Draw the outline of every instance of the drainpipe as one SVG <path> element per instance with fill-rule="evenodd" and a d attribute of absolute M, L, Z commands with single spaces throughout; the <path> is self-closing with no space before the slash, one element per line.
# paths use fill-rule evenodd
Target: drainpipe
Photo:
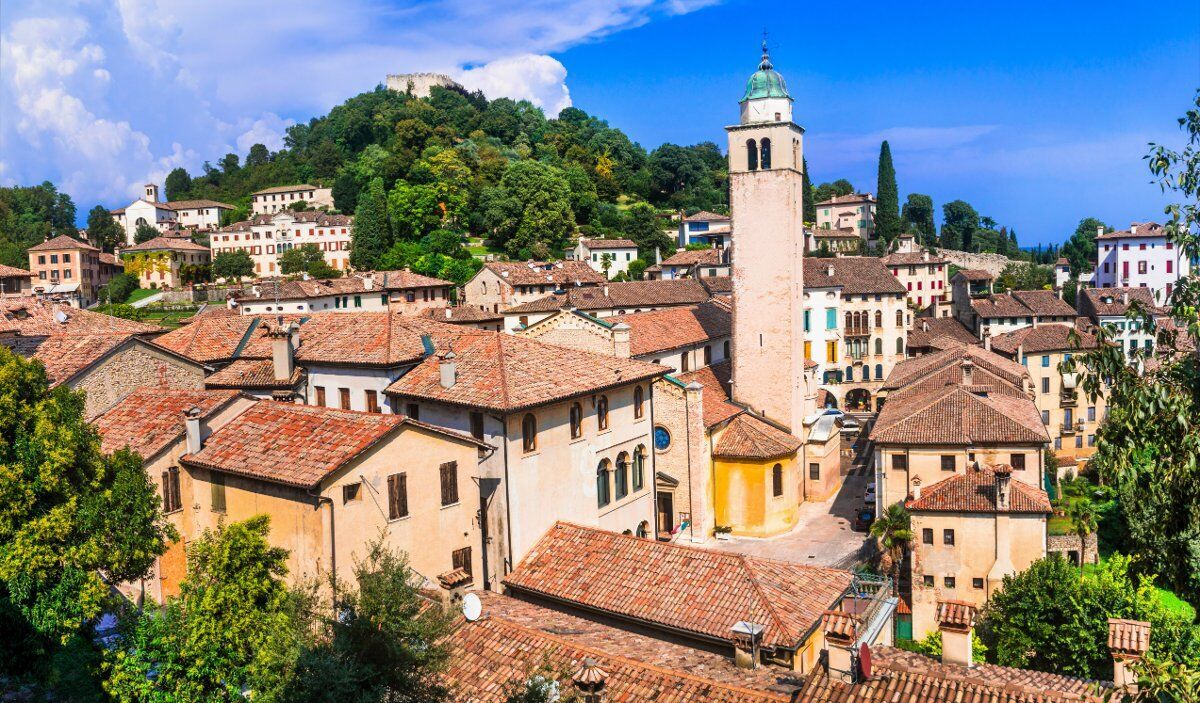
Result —
<path fill-rule="evenodd" d="M 504 445 L 504 482 L 506 502 L 505 508 L 506 526 L 505 524 L 508 545 L 507 550 L 511 554 L 513 550 L 513 543 L 511 531 L 512 519 L 511 493 L 509 475 L 509 442 L 507 420 L 507 415 L 500 415 L 502 425 Z M 510 560 L 501 553 L 502 572 L 501 576 L 507 575 L 510 565 Z"/>
<path fill-rule="evenodd" d="M 651 532 L 650 539 L 657 542 L 658 538 L 657 520 L 658 516 L 657 487 L 656 452 L 654 444 L 654 430 L 655 426 L 654 405 L 654 389 L 657 382 L 662 381 L 662 377 L 656 380 L 652 379 L 648 384 L 650 399 L 650 431 L 648 440 L 647 453 L 650 459 L 650 473 L 649 478 L 651 482 L 652 505 L 651 506 L 652 518 L 650 522 Z M 643 458 L 643 472 L 645 467 Z M 690 485 L 690 473 L 689 475 L 689 487 Z M 646 478 L 643 474 L 643 482 Z M 689 489 L 689 499 L 691 492 Z"/>
<path fill-rule="evenodd" d="M 333 607 L 336 615 L 337 609 L 337 581 L 336 558 L 336 538 L 334 512 L 334 503 L 332 499 L 326 496 L 321 495 L 310 490 L 309 494 L 317 500 L 317 509 L 320 510 L 320 506 L 328 504 L 329 510 L 330 559 L 330 566 L 332 577 L 331 582 Z"/>

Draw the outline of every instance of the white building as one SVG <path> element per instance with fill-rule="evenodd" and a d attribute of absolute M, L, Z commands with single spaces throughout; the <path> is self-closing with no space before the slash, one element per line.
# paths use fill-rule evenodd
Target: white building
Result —
<path fill-rule="evenodd" d="M 428 277 L 405 270 L 354 273 L 340 278 L 291 280 L 276 279 L 259 281 L 243 288 L 241 292 L 232 297 L 242 315 L 259 315 L 277 313 L 301 313 L 323 311 L 356 313 L 385 311 L 403 315 L 419 315 L 426 311 L 446 308 L 450 301 L 450 292 L 454 286 L 452 282 Z"/>
<path fill-rule="evenodd" d="M 306 184 L 273 187 L 252 193 L 252 215 L 275 213 L 287 209 L 296 203 L 303 202 L 312 208 L 334 208 L 332 188 L 322 188 Z"/>
<path fill-rule="evenodd" d="M 683 248 L 690 244 L 703 244 L 711 246 L 725 246 L 730 243 L 732 232 L 730 216 L 706 211 L 700 211 L 681 219 L 678 232 L 678 247 Z"/>
<path fill-rule="evenodd" d="M 1162 304 L 1167 300 L 1176 281 L 1187 274 L 1190 269 L 1189 262 L 1167 237 L 1163 227 L 1154 222 L 1132 223 L 1129 230 L 1097 234 L 1096 288 L 1148 288 L 1153 292 L 1156 302 Z"/>
<path fill-rule="evenodd" d="M 163 234 L 171 229 L 180 227 L 201 230 L 209 230 L 219 228 L 222 211 L 234 210 L 232 205 L 210 200 L 192 200 L 165 202 L 159 201 L 159 187 L 154 184 L 145 184 L 144 189 L 144 196 L 124 208 L 110 211 L 116 221 L 125 232 L 125 244 L 130 245 L 135 244 L 135 236 L 137 228 L 142 225 L 151 225 Z"/>
<path fill-rule="evenodd" d="M 842 230 L 850 230 L 869 245 L 873 244 L 875 236 L 874 219 L 876 208 L 876 199 L 872 193 L 855 193 L 843 196 L 836 196 L 830 199 L 816 204 L 816 224 L 819 229 Z"/>
<path fill-rule="evenodd" d="M 239 250 L 247 251 L 254 262 L 256 276 L 271 276 L 277 273 L 279 256 L 287 250 L 313 243 L 323 252 L 327 263 L 337 270 L 348 270 L 353 218 L 345 215 L 332 215 L 321 211 L 305 210 L 280 212 L 274 215 L 257 215 L 251 219 L 232 224 L 212 234 L 209 241 L 213 259 L 222 253 Z"/>
<path fill-rule="evenodd" d="M 1126 315 L 1134 302 L 1138 303 L 1156 319 L 1163 315 L 1165 311 L 1156 305 L 1149 288 L 1086 288 L 1081 290 L 1078 302 L 1079 312 L 1089 317 L 1096 325 L 1105 326 L 1116 332 L 1115 341 L 1120 344 L 1128 359 L 1132 359 L 1134 353 L 1140 350 L 1152 350 L 1154 343 L 1154 333 L 1144 327 L 1140 319 L 1128 319 Z"/>
<path fill-rule="evenodd" d="M 628 271 L 629 265 L 633 260 L 638 258 L 638 249 L 636 243 L 628 239 L 592 239 L 580 238 L 574 250 L 574 256 L 576 260 L 585 262 L 595 271 L 604 273 L 606 262 L 608 266 L 608 277 L 611 278 Z"/>

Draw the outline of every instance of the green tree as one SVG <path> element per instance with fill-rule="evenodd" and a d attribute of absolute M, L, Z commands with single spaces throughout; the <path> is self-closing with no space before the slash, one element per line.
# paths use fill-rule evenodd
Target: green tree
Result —
<path fill-rule="evenodd" d="M 366 557 L 354 566 L 355 583 L 338 586 L 338 614 L 320 621 L 316 643 L 300 656 L 295 679 L 282 699 L 288 703 L 339 703 L 343 701 L 436 702 L 449 699 L 440 675 L 448 663 L 449 653 L 445 640 L 451 630 L 452 618 L 423 600 L 419 591 L 420 582 L 402 554 L 389 551 L 377 541 L 370 545 Z"/>
<path fill-rule="evenodd" d="M 814 198 L 817 204 L 827 201 L 836 196 L 844 196 L 857 192 L 852 183 L 845 179 L 839 179 L 833 182 L 820 184 L 814 191 Z"/>
<path fill-rule="evenodd" d="M 943 205 L 942 246 L 946 248 L 959 249 L 966 251 L 976 251 L 972 247 L 972 238 L 979 227 L 979 215 L 969 204 L 961 200 L 956 200 Z"/>
<path fill-rule="evenodd" d="M 290 275 L 305 273 L 315 278 L 330 278 L 339 276 L 340 272 L 329 266 L 325 259 L 324 254 L 315 243 L 308 243 L 285 251 L 279 258 L 279 267 L 281 274 Z"/>
<path fill-rule="evenodd" d="M 574 215 L 570 206 L 570 190 L 564 174 L 560 169 L 537 161 L 519 161 L 510 165 L 501 180 L 495 226 L 497 243 L 501 244 L 511 256 L 521 258 L 545 258 L 562 251 L 575 226 Z"/>
<path fill-rule="evenodd" d="M 639 258 L 635 259 L 628 264 L 628 275 L 631 280 L 642 280 L 645 270 L 648 266 L 648 263 L 639 256 Z"/>
<path fill-rule="evenodd" d="M 219 162 L 220 170 L 226 175 L 235 174 L 240 168 L 238 155 L 233 153 L 227 153 Z"/>
<path fill-rule="evenodd" d="M 0 502 L 0 602 L 10 603 L 36 632 L 65 641 L 100 613 L 109 600 L 109 584 L 143 578 L 174 533 L 161 515 L 157 495 L 142 467 L 141 458 L 124 450 L 109 456 L 101 454 L 99 436 L 83 417 L 85 396 L 62 385 L 52 390 L 41 362 L 24 360 L 5 347 L 0 347 Z"/>
<path fill-rule="evenodd" d="M 1125 543 L 1140 570 L 1158 575 L 1164 583 L 1194 605 L 1200 605 L 1200 355 L 1189 351 L 1200 347 L 1200 280 L 1193 276 L 1179 279 L 1166 306 L 1171 323 L 1162 323 L 1136 304 L 1127 317 L 1155 335 L 1156 363 L 1142 368 L 1127 362 L 1108 325 L 1098 331 L 1099 348 L 1071 358 L 1063 366 L 1063 372 L 1081 372 L 1081 385 L 1090 398 L 1106 394 L 1109 415 L 1098 431 L 1097 451 L 1090 462 L 1105 483 L 1116 488 Z M 1149 158 L 1151 171 L 1164 190 L 1176 193 L 1180 202 L 1167 206 L 1166 234 L 1184 260 L 1200 257 L 1200 146 L 1200 90 L 1194 96 L 1194 107 L 1179 121 L 1189 140 L 1181 152 L 1154 145 Z"/>
<path fill-rule="evenodd" d="M 289 681 L 308 630 L 303 597 L 285 587 L 287 551 L 269 545 L 270 519 L 263 515 L 208 531 L 189 546 L 186 575 L 178 598 L 171 599 L 158 611 L 129 612 L 122 620 L 119 639 L 105 656 L 109 677 L 105 688 L 119 703 L 170 703 L 176 701 L 243 702 L 247 699 L 276 701 Z"/>
<path fill-rule="evenodd" d="M 889 144 L 885 139 L 881 145 L 878 163 L 875 223 L 875 233 L 885 244 L 889 244 L 902 230 L 897 182 Z"/>
<path fill-rule="evenodd" d="M 130 273 L 122 273 L 110 279 L 109 283 L 99 289 L 97 299 L 102 302 L 115 304 L 124 303 L 134 291 L 140 287 L 140 282 L 137 275 Z"/>
<path fill-rule="evenodd" d="M 816 203 L 813 186 L 810 178 L 806 158 L 804 158 L 802 165 L 803 169 L 802 186 L 802 205 L 803 219 L 806 224 L 814 225 L 816 221 Z"/>
<path fill-rule="evenodd" d="M 261 167 L 269 161 L 269 152 L 266 146 L 260 143 L 255 143 L 250 148 L 245 161 L 245 167 L 250 168 Z"/>
<path fill-rule="evenodd" d="M 108 252 L 112 252 L 115 248 L 125 244 L 125 231 L 116 221 L 108 210 L 101 205 L 97 205 L 89 211 L 87 222 L 88 239 L 96 246 Z"/>
<path fill-rule="evenodd" d="M 899 648 L 919 653 L 939 660 L 943 653 L 941 632 L 937 630 L 932 630 L 922 640 L 900 640 L 896 643 Z M 977 663 L 985 663 L 987 648 L 977 633 L 972 631 L 972 662 Z"/>
<path fill-rule="evenodd" d="M 897 589 L 899 571 L 905 550 L 913 535 L 911 528 L 911 517 L 902 503 L 898 502 L 888 506 L 871 525 L 870 534 L 877 539 L 886 557 L 881 565 L 891 578 L 893 591 Z"/>
<path fill-rule="evenodd" d="M 622 227 L 624 234 L 638 245 L 638 257 L 644 261 L 655 261 L 656 252 L 668 257 L 675 249 L 675 241 L 665 232 L 654 208 L 644 203 L 637 203 L 626 211 Z"/>
<path fill-rule="evenodd" d="M 192 180 L 186 169 L 178 167 L 169 172 L 165 180 L 165 196 L 168 201 L 180 199 L 190 191 L 192 187 Z"/>
<path fill-rule="evenodd" d="M 903 226 L 908 231 L 914 233 L 921 244 L 931 246 L 937 244 L 937 232 L 934 217 L 934 206 L 931 196 L 917 193 L 913 193 L 908 195 L 902 211 Z"/>
<path fill-rule="evenodd" d="M 134 238 L 135 244 L 142 244 L 160 236 L 162 234 L 158 229 L 151 225 L 147 224 L 139 224 L 135 230 Z"/>
<path fill-rule="evenodd" d="M 1079 497 L 1069 503 L 1066 510 L 1066 516 L 1070 523 L 1072 531 L 1080 538 L 1079 562 L 1080 572 L 1082 576 L 1085 562 L 1086 546 L 1086 540 L 1089 535 L 1095 532 L 1097 528 L 1098 516 L 1095 506 L 1089 498 Z"/>
<path fill-rule="evenodd" d="M 606 279 L 610 277 L 609 273 L 612 267 L 613 261 L 613 256 L 609 253 L 605 253 L 601 255 L 601 265 L 602 271 Z"/>
<path fill-rule="evenodd" d="M 75 224 L 76 208 L 68 194 L 58 192 L 53 184 L 46 182 L 39 185 L 28 187 L 0 187 L 0 263 L 27 269 L 29 262 L 26 249 L 55 236 L 64 235 L 79 238 Z"/>
<path fill-rule="evenodd" d="M 239 249 L 234 251 L 226 251 L 219 254 L 212 261 L 212 276 L 229 281 L 239 281 L 244 277 L 250 277 L 255 275 L 253 260 L 247 251 Z"/>
<path fill-rule="evenodd" d="M 1097 248 L 1096 239 L 1098 231 L 1111 232 L 1112 228 L 1096 218 L 1089 217 L 1081 220 L 1076 229 L 1062 248 L 1061 255 L 1068 259 L 1071 265 L 1072 272 L 1076 274 L 1090 270 L 1094 267 L 1097 256 Z"/>
<path fill-rule="evenodd" d="M 441 226 L 445 212 L 435 187 L 428 185 L 413 185 L 403 181 L 398 183 L 388 196 L 388 213 L 395 238 L 415 241 Z"/>
<path fill-rule="evenodd" d="M 380 258 L 391 245 L 392 240 L 388 218 L 387 200 L 382 178 L 373 178 L 366 189 L 359 195 L 351 237 L 352 242 L 350 259 L 353 266 L 361 270 L 369 270 L 377 268 Z"/>

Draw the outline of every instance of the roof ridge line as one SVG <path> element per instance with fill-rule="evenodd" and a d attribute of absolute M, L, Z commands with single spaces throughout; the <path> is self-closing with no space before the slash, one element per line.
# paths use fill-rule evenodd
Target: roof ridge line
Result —
<path fill-rule="evenodd" d="M 766 594 L 745 554 L 738 554 L 739 561 L 745 571 L 754 591 L 762 600 L 762 605 L 769 615 L 775 621 L 774 624 L 786 637 L 788 628 L 782 619 L 775 610 Z"/>

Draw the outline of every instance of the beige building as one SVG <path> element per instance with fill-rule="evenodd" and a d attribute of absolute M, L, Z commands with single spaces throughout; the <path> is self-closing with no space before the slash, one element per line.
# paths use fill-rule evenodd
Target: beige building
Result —
<path fill-rule="evenodd" d="M 917 245 L 913 236 L 906 234 L 896 238 L 893 252 L 882 259 L 883 263 L 907 290 L 908 305 L 918 311 L 923 310 L 932 304 L 936 309 L 940 303 L 950 303 L 950 292 L 947 288 L 948 275 L 947 260 L 933 254 Z"/>
<path fill-rule="evenodd" d="M 603 274 L 607 271 L 607 276 L 611 279 L 619 274 L 628 272 L 629 264 L 638 257 L 638 251 L 637 244 L 629 239 L 596 239 L 580 238 L 573 252 L 575 260 L 585 262 L 594 270 Z"/>
<path fill-rule="evenodd" d="M 206 267 L 211 263 L 210 248 L 195 243 L 186 238 L 174 237 L 158 237 L 143 243 L 122 250 L 121 257 L 127 271 L 138 275 L 140 287 L 152 289 L 156 288 L 173 289 L 185 287 L 183 274 L 185 267 Z"/>
<path fill-rule="evenodd" d="M 876 198 L 871 193 L 855 193 L 843 196 L 836 196 L 830 199 L 816 204 L 816 214 L 815 221 L 818 229 L 833 230 L 850 230 L 870 247 L 874 244 L 874 219 L 876 207 Z"/>
<path fill-rule="evenodd" d="M 279 257 L 288 250 L 310 244 L 321 250 L 328 265 L 337 270 L 346 271 L 350 266 L 349 262 L 353 217 L 330 214 L 317 210 L 292 211 L 287 210 L 272 214 L 259 214 L 250 219 L 229 225 L 213 233 L 210 238 L 210 248 L 214 259 L 222 253 L 240 250 L 246 251 L 253 259 L 255 276 L 269 277 L 279 274 Z"/>
<path fill-rule="evenodd" d="M 296 204 L 303 203 L 312 209 L 329 209 L 334 207 L 334 203 L 331 188 L 323 188 L 305 184 L 300 185 L 278 186 L 251 193 L 251 211 L 252 215 L 273 214 L 290 209 Z"/>
<path fill-rule="evenodd" d="M 865 248 L 865 242 L 852 228 L 834 229 L 818 228 L 806 229 L 806 252 L 810 254 L 830 254 L 861 255 Z"/>
<path fill-rule="evenodd" d="M 649 280 L 700 279 L 730 275 L 730 247 L 714 244 L 708 248 L 682 250 L 670 255 L 665 259 L 646 269 L 646 275 Z"/>
<path fill-rule="evenodd" d="M 1102 392 L 1093 401 L 1081 387 L 1078 373 L 1063 374 L 1060 370 L 1061 364 L 1076 354 L 1083 354 L 1095 349 L 1097 345 L 1096 337 L 1088 327 L 1073 328 L 1063 324 L 1043 324 L 990 338 L 991 350 L 1025 365 L 1033 381 L 1034 399 L 1043 422 L 1052 439 L 1053 449 L 1059 460 L 1059 475 L 1068 470 L 1079 471 L 1094 452 L 1099 428 L 1107 414 L 1106 400 Z M 1072 339 L 1073 332 L 1079 336 L 1077 340 Z"/>
<path fill-rule="evenodd" d="M 496 313 L 517 305 L 532 302 L 549 294 L 578 287 L 603 285 L 607 279 L 582 261 L 569 261 L 547 262 L 528 261 L 524 262 L 488 262 L 462 289 L 464 305 Z"/>
<path fill-rule="evenodd" d="M 76 307 L 86 307 L 97 301 L 97 289 L 107 283 L 111 276 L 109 267 L 102 265 L 100 260 L 101 252 L 97 248 L 66 235 L 60 235 L 28 249 L 29 267 L 32 277 L 32 291 L 36 294 L 67 302 Z"/>
<path fill-rule="evenodd" d="M 35 277 L 31 271 L 0 264 L 0 298 L 27 296 L 31 294 L 32 290 L 31 280 Z"/>
<path fill-rule="evenodd" d="M 242 315 L 257 315 L 283 312 L 298 313 L 322 311 L 347 312 L 387 311 L 404 315 L 421 315 L 429 311 L 440 311 L 449 305 L 454 283 L 417 274 L 407 270 L 398 271 L 358 272 L 334 279 L 261 280 L 244 288 L 232 297 Z"/>

